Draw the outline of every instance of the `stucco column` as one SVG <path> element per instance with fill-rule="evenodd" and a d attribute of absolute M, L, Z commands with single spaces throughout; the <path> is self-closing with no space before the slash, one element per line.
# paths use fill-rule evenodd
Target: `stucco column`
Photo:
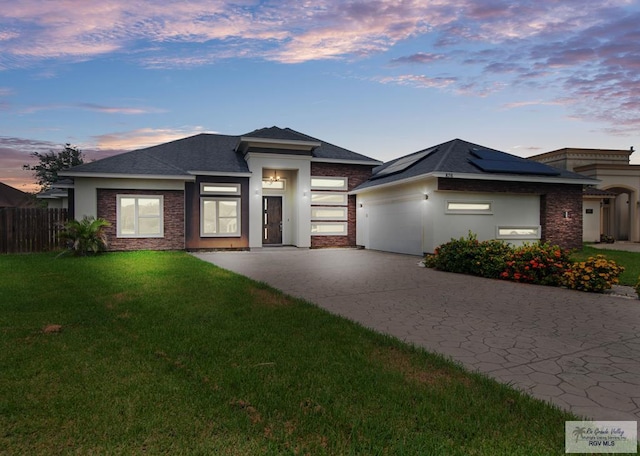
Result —
<path fill-rule="evenodd" d="M 638 192 L 629 192 L 629 207 L 630 227 L 629 240 L 633 242 L 639 242 L 640 240 L 639 224 L 638 215 Z"/>

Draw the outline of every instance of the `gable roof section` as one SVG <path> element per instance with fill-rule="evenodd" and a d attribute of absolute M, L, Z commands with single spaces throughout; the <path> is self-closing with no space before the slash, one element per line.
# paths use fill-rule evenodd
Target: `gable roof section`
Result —
<path fill-rule="evenodd" d="M 36 206 L 30 195 L 6 184 L 0 182 L 0 207 L 32 207 Z"/>
<path fill-rule="evenodd" d="M 353 191 L 353 194 L 365 189 L 417 179 L 429 176 L 468 179 L 539 182 L 551 182 L 595 185 L 597 181 L 576 173 L 555 168 L 459 139 L 455 139 L 385 163 L 374 169 L 372 177 Z"/>
<path fill-rule="evenodd" d="M 271 127 L 253 131 L 245 135 L 239 136 L 212 134 L 201 134 L 154 146 L 117 155 L 93 162 L 80 165 L 60 174 L 72 177 L 110 177 L 165 178 L 192 180 L 195 174 L 249 175 L 250 171 L 242 153 L 238 149 L 241 140 L 246 137 L 287 142 L 297 141 L 320 143 L 313 150 L 312 160 L 340 162 L 345 161 L 374 165 L 381 162 L 302 134 L 288 128 Z"/>
<path fill-rule="evenodd" d="M 281 128 L 273 126 L 269 128 L 264 128 L 253 131 L 241 136 L 288 141 L 315 142 L 320 144 L 312 150 L 312 161 L 343 162 L 341 161 L 354 162 L 359 162 L 372 165 L 381 164 L 381 162 L 364 155 L 354 152 L 293 130 L 289 128 Z"/>

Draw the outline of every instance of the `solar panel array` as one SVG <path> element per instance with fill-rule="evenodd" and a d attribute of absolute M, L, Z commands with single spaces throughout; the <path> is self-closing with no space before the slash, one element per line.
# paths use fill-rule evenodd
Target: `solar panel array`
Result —
<path fill-rule="evenodd" d="M 536 175 L 555 176 L 560 175 L 560 171 L 547 165 L 517 157 L 502 152 L 485 149 L 472 149 L 471 152 L 476 158 L 469 159 L 470 163 L 485 172 L 532 175 Z"/>
<path fill-rule="evenodd" d="M 430 155 L 438 149 L 436 148 L 431 148 L 399 159 L 389 165 L 376 173 L 371 179 L 375 179 L 404 171 L 418 162 Z"/>

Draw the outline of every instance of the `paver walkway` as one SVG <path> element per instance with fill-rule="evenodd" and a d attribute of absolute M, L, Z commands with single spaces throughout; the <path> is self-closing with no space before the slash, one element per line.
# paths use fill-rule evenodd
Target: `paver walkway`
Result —
<path fill-rule="evenodd" d="M 418 267 L 419 257 L 364 250 L 329 249 L 321 250 L 283 248 L 241 252 L 198 253 L 194 255 L 221 267 L 269 284 L 289 294 L 306 299 L 332 312 L 356 321 L 371 328 L 452 358 L 471 370 L 476 370 L 582 416 L 597 420 L 625 420 L 640 421 L 640 301 L 632 299 L 459 275 Z"/>

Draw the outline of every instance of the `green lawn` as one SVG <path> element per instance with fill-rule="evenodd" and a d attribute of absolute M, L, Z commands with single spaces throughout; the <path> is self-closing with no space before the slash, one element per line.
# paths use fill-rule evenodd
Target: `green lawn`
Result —
<path fill-rule="evenodd" d="M 623 251 L 600 249 L 585 245 L 581 251 L 574 252 L 571 256 L 574 261 L 583 261 L 590 257 L 600 254 L 605 255 L 606 258 L 610 260 L 614 260 L 617 264 L 625 267 L 625 270 L 619 278 L 621 285 L 635 286 L 640 276 L 640 253 Z"/>
<path fill-rule="evenodd" d="M 560 454 L 564 453 L 564 422 L 575 417 L 427 353 L 371 331 L 250 280 L 178 252 L 111 253 L 93 258 L 59 258 L 49 255 L 0 256 L 0 454 L 136 454 L 241 455 L 252 454 L 517 455 Z"/>

